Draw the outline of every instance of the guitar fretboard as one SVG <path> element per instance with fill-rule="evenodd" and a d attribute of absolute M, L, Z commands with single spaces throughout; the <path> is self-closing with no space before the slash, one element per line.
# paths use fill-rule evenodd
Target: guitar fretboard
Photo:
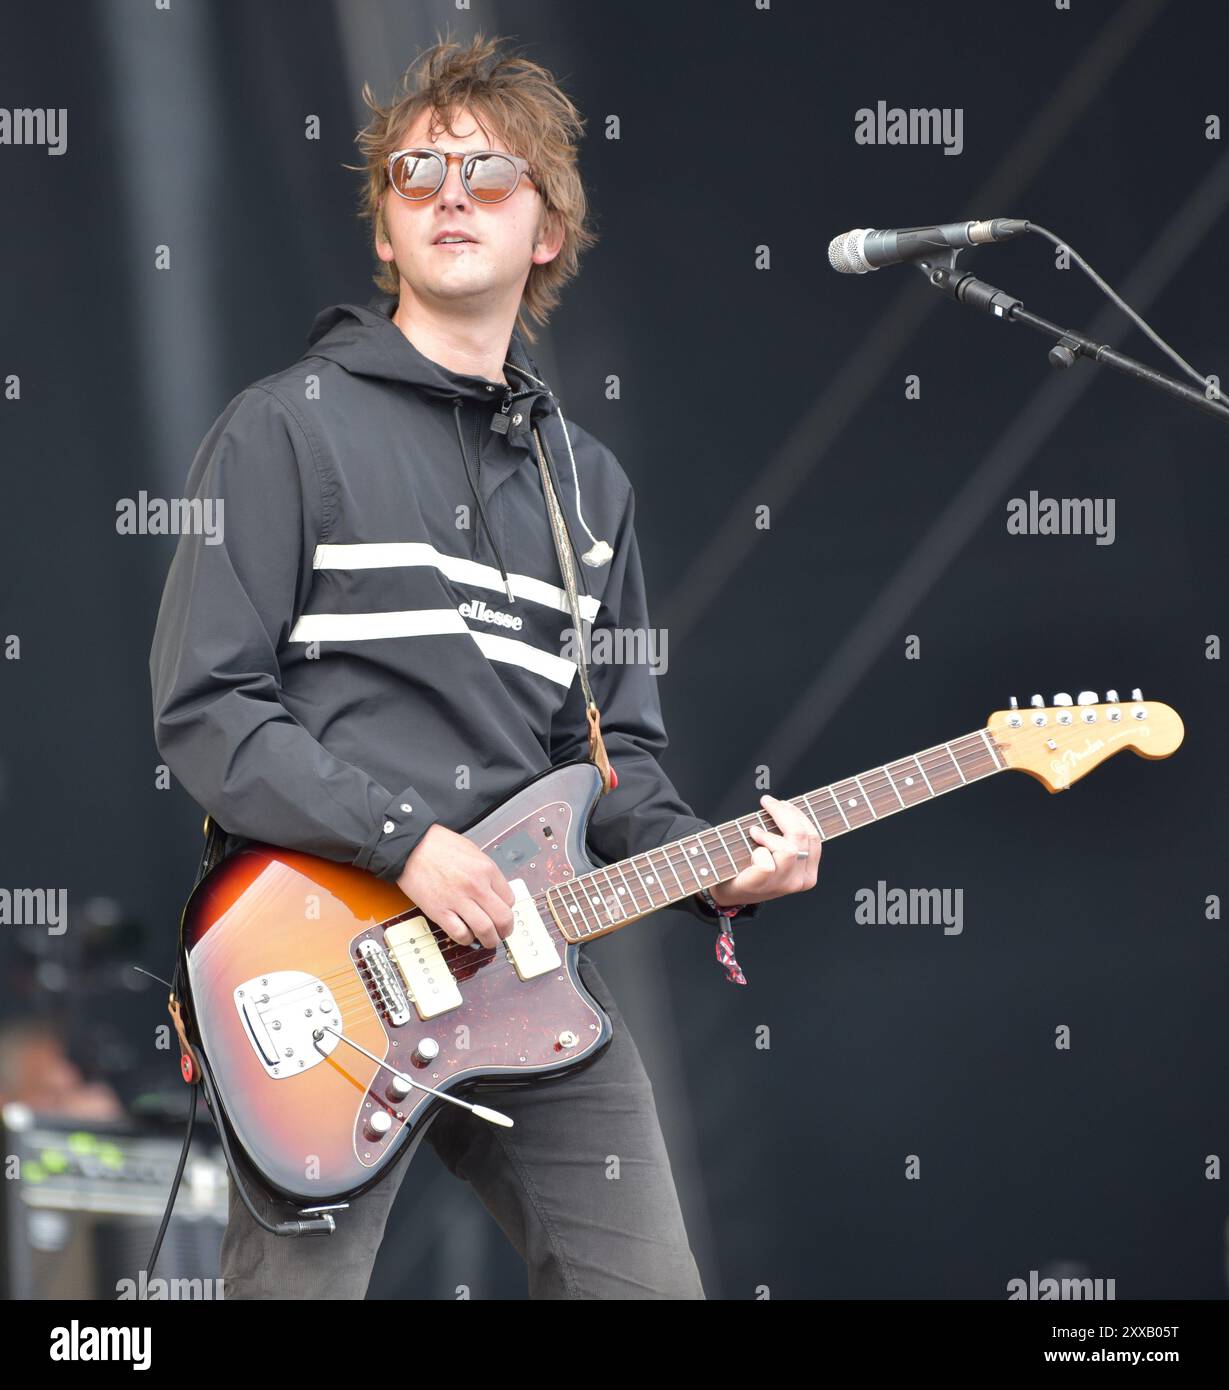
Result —
<path fill-rule="evenodd" d="M 569 941 L 577 943 L 616 930 L 624 924 L 732 878 L 750 864 L 756 843 L 746 832 L 754 823 L 780 834 L 770 814 L 761 810 L 555 885 L 537 897 Z M 1003 770 L 1006 765 L 988 730 L 982 730 L 789 800 L 806 815 L 823 842 Z"/>

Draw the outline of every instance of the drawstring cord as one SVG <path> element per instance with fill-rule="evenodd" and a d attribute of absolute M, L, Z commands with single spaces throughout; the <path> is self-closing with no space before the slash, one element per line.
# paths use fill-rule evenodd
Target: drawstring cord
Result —
<path fill-rule="evenodd" d="M 462 404 L 459 399 L 454 402 L 454 419 L 466 476 L 474 495 L 481 522 L 497 561 L 509 602 L 516 602 L 502 557 L 493 535 L 479 490 L 471 473 L 461 425 L 461 416 Z"/>

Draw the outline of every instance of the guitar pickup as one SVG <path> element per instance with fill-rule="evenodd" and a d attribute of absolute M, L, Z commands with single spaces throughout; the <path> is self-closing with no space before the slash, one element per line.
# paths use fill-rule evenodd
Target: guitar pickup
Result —
<path fill-rule="evenodd" d="M 385 928 L 384 937 L 388 952 L 398 969 L 421 1020 L 425 1021 L 460 1006 L 464 1001 L 427 919 L 420 913 Z"/>
<path fill-rule="evenodd" d="M 514 929 L 503 943 L 519 978 L 526 981 L 545 974 L 559 967 L 562 963 L 553 938 L 547 928 L 523 879 L 516 879 L 509 882 L 516 900 L 513 906 Z"/>

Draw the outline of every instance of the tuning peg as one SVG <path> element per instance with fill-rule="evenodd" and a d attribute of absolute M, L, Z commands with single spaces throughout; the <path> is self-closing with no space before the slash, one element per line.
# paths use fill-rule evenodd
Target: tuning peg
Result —
<path fill-rule="evenodd" d="M 1042 695 L 1038 693 L 1032 696 L 1030 700 L 1031 707 L 1038 708 L 1044 708 L 1044 701 Z"/>
<path fill-rule="evenodd" d="M 1053 706 L 1068 706 L 1072 705 L 1072 698 L 1070 694 L 1065 692 L 1057 692 L 1053 698 Z"/>
<path fill-rule="evenodd" d="M 1131 700 L 1138 702 L 1142 701 L 1142 691 L 1138 688 L 1132 689 Z"/>
<path fill-rule="evenodd" d="M 1096 691 L 1080 691 L 1076 702 L 1081 706 L 1098 704 L 1099 698 Z"/>
<path fill-rule="evenodd" d="M 1107 689 L 1106 694 L 1106 702 L 1112 704 L 1118 703 L 1118 692 L 1113 689 Z"/>
<path fill-rule="evenodd" d="M 1014 695 L 1010 697 L 1010 708 L 1014 710 L 1018 708 L 1018 703 L 1017 699 Z"/>

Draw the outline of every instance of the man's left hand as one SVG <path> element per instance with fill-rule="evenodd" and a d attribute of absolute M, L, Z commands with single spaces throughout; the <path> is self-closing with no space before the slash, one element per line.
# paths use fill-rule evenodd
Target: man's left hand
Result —
<path fill-rule="evenodd" d="M 774 833 L 757 824 L 747 827 L 749 837 L 756 842 L 751 864 L 735 877 L 710 889 L 711 897 L 722 907 L 746 905 L 808 890 L 815 886 L 822 849 L 820 837 L 814 824 L 802 811 L 792 804 L 764 794 L 760 802 L 782 833 Z"/>

